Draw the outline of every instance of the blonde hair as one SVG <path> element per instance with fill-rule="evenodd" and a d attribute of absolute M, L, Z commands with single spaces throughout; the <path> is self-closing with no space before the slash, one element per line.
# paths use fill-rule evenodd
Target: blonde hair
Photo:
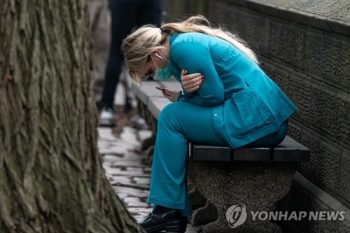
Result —
<path fill-rule="evenodd" d="M 255 62 L 259 63 L 255 54 L 242 39 L 226 30 L 222 29 L 221 27 L 217 28 L 213 28 L 208 20 L 204 16 L 198 15 L 199 16 L 194 16 L 180 23 L 171 23 L 165 24 L 159 29 L 152 25 L 144 25 L 125 39 L 122 44 L 122 49 L 124 53 L 126 65 L 128 67 L 131 78 L 137 82 L 141 81 L 138 73 L 145 67 L 150 55 L 158 49 L 164 48 L 163 44 L 167 35 L 186 32 L 198 32 L 217 37 L 229 42 Z"/>

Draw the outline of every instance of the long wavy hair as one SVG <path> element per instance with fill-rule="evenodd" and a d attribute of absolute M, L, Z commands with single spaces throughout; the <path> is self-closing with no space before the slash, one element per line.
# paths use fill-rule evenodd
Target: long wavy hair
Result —
<path fill-rule="evenodd" d="M 170 23 L 164 24 L 160 29 L 152 25 L 146 25 L 141 27 L 133 33 L 123 40 L 122 47 L 124 54 L 126 66 L 128 67 L 131 78 L 139 83 L 141 80 L 138 73 L 145 67 L 150 58 L 150 55 L 157 50 L 164 48 L 163 44 L 167 36 L 178 33 L 191 32 L 198 32 L 217 37 L 222 39 L 230 43 L 245 54 L 255 62 L 259 63 L 255 54 L 242 39 L 228 31 L 221 28 L 222 27 L 216 28 L 212 27 L 209 21 L 203 16 L 199 15 L 197 16 L 193 16 L 182 22 L 176 23 Z"/>

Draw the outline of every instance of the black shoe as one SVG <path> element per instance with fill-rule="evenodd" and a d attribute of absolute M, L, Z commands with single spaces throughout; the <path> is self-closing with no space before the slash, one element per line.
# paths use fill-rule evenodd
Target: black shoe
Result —
<path fill-rule="evenodd" d="M 181 224 L 182 215 L 180 210 L 172 210 L 165 213 L 158 215 L 154 214 L 151 212 L 140 224 L 145 230 L 147 233 L 151 233 L 160 231 L 164 230 L 167 232 L 179 232 L 183 233 L 185 232 L 183 229 L 183 224 Z"/>

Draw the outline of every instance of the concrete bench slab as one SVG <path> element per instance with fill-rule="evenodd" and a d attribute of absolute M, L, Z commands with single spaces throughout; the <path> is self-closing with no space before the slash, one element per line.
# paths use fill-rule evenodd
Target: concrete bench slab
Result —
<path fill-rule="evenodd" d="M 310 150 L 304 146 L 288 136 L 286 136 L 282 143 L 277 146 L 272 148 L 266 147 L 245 147 L 237 149 L 231 149 L 230 147 L 207 145 L 202 145 L 196 144 L 191 142 L 189 155 L 193 158 L 194 161 L 259 161 L 302 162 L 309 162 L 310 158 Z"/>
<path fill-rule="evenodd" d="M 141 86 L 137 86 L 137 84 L 133 84 L 131 89 L 135 95 L 136 95 L 138 100 L 142 101 L 143 103 L 147 104 L 148 99 L 151 97 L 162 97 L 164 98 L 160 90 L 155 89 L 155 86 L 159 86 L 159 83 L 154 81 L 144 81 Z"/>
<path fill-rule="evenodd" d="M 147 104 L 148 109 L 151 114 L 157 119 L 162 109 L 171 102 L 167 99 L 162 96 L 163 97 L 150 97 Z"/>

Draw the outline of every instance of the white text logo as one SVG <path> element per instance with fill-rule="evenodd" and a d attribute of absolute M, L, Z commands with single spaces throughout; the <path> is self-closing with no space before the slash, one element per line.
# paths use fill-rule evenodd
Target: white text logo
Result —
<path fill-rule="evenodd" d="M 226 218 L 231 228 L 235 228 L 240 225 L 241 225 L 246 221 L 247 215 L 246 208 L 244 204 L 240 204 L 238 205 L 234 205 L 229 208 L 226 213 Z"/>
<path fill-rule="evenodd" d="M 345 220 L 345 211 L 294 211 L 289 212 L 287 211 L 250 211 L 252 221 L 299 221 L 303 220 L 314 221 L 322 221 L 329 220 L 334 221 L 336 220 L 341 221 Z M 245 204 L 237 204 L 239 205 L 234 205 L 229 208 L 226 213 L 226 218 L 231 228 L 235 228 L 241 225 L 246 221 L 247 217 L 247 212 Z"/>

